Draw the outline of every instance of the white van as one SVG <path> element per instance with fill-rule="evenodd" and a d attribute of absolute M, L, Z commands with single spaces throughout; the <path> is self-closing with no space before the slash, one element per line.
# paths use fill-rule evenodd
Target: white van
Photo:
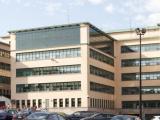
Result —
<path fill-rule="evenodd" d="M 160 120 L 160 116 L 155 116 L 150 120 Z"/>

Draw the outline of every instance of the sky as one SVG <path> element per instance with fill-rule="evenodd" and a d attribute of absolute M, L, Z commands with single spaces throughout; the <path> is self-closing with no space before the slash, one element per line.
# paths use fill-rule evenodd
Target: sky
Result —
<path fill-rule="evenodd" d="M 108 31 L 123 29 L 127 29 L 139 27 L 156 26 L 160 21 L 160 0 L 0 0 L 0 36 L 6 35 L 8 31 L 13 30 L 40 27 L 58 25 L 72 23 L 85 22 L 89 22 L 103 30 Z"/>

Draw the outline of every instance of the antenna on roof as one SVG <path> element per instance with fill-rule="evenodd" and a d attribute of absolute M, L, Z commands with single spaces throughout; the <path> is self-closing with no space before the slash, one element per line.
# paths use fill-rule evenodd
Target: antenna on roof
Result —
<path fill-rule="evenodd" d="M 132 20 L 130 15 L 129 17 L 129 26 L 130 32 L 132 29 Z"/>
<path fill-rule="evenodd" d="M 67 7 L 67 12 L 66 10 L 67 18 L 67 22 L 69 25 L 70 21 L 70 12 L 68 4 Z"/>

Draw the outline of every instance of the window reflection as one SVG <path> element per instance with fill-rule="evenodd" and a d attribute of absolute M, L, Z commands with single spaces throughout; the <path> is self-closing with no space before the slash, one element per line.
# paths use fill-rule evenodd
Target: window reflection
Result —
<path fill-rule="evenodd" d="M 81 72 L 81 68 L 80 70 L 81 66 L 79 65 L 67 65 L 65 66 L 57 66 L 43 67 L 33 68 L 29 68 L 17 69 L 16 72 L 16 76 L 19 77 L 33 76 L 38 75 L 45 75 L 56 74 L 60 74 L 75 73 L 79 73 Z"/>
<path fill-rule="evenodd" d="M 142 74 L 141 79 L 144 80 L 160 80 L 160 72 L 142 72 Z M 139 80 L 139 73 L 123 73 L 122 76 L 122 81 L 138 80 Z"/>
<path fill-rule="evenodd" d="M 96 75 L 102 77 L 107 78 L 111 80 L 114 80 L 114 73 L 113 73 L 109 71 L 104 70 L 100 68 L 98 68 L 94 66 L 90 65 L 90 73 L 94 75 Z"/>
<path fill-rule="evenodd" d="M 97 83 L 93 82 L 90 82 L 90 89 L 91 91 L 95 91 L 105 93 L 114 94 L 114 87 L 110 86 Z"/>
<path fill-rule="evenodd" d="M 41 92 L 50 91 L 55 91 L 70 90 L 80 90 L 81 88 L 81 82 L 77 81 L 78 82 L 65 82 L 49 83 L 45 83 L 29 84 L 17 84 L 16 87 L 16 91 L 17 93 L 30 92 L 34 92 L 43 91 Z"/>
<path fill-rule="evenodd" d="M 53 59 L 53 58 L 57 59 L 66 58 L 76 57 L 80 57 L 80 48 L 71 48 L 69 49 L 54 50 L 44 51 L 33 52 L 17 53 L 16 56 L 16 61 L 18 62 L 27 61 L 42 60 Z"/>

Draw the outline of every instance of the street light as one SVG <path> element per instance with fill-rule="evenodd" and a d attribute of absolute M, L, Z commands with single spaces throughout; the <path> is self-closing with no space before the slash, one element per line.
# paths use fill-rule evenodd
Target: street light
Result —
<path fill-rule="evenodd" d="M 137 35 L 139 35 L 140 44 L 139 45 L 139 115 L 142 120 L 142 82 L 141 75 L 142 71 L 141 58 L 142 58 L 141 51 L 141 44 L 142 34 L 143 36 L 146 32 L 146 29 L 145 28 L 139 29 L 141 28 L 136 28 L 135 30 Z"/>

